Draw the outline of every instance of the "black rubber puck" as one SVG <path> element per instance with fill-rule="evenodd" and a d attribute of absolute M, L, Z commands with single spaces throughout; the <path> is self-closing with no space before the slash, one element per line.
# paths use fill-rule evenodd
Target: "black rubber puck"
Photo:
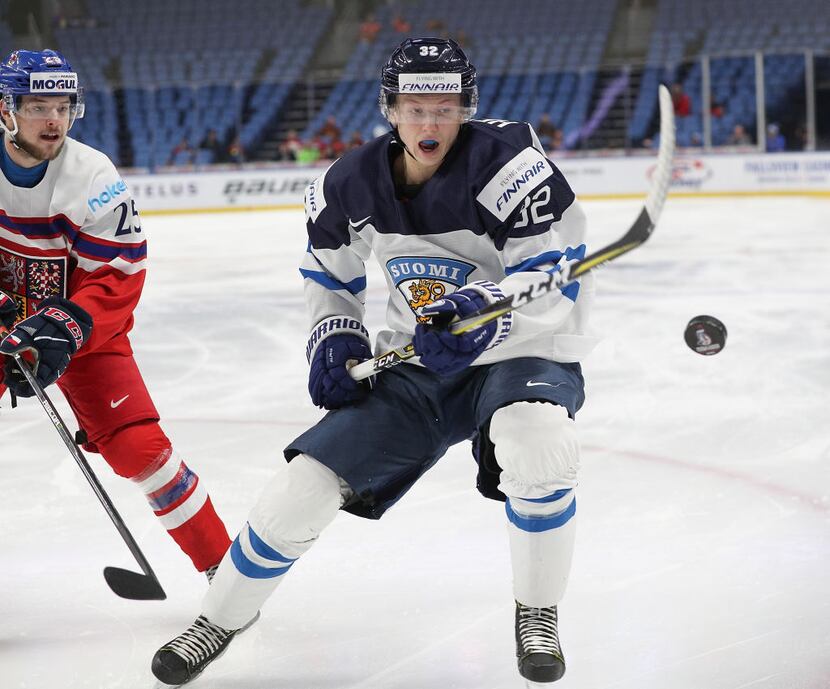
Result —
<path fill-rule="evenodd" d="M 718 354 L 725 346 L 727 335 L 727 330 L 723 323 L 715 317 L 704 315 L 700 315 L 691 319 L 685 328 L 684 339 L 689 348 L 699 354 L 706 356 Z"/>

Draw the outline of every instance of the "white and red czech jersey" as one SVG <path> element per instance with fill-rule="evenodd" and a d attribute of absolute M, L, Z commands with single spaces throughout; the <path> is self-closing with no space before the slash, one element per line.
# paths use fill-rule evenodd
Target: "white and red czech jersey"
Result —
<path fill-rule="evenodd" d="M 36 313 L 41 301 L 52 296 L 62 296 L 78 304 L 92 316 L 94 325 L 91 337 L 75 357 L 101 351 L 131 353 L 126 334 L 132 328 L 134 311 L 143 287 L 147 251 L 138 213 L 129 190 L 107 155 L 68 137 L 58 158 L 49 162 L 43 179 L 32 188 L 15 186 L 0 172 L 0 288 L 15 299 L 18 309 L 18 320 Z"/>

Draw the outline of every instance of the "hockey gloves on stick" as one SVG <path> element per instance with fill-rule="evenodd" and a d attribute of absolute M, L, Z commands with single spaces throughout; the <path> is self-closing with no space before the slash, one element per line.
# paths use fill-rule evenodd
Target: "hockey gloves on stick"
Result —
<path fill-rule="evenodd" d="M 318 324 L 311 336 L 307 350 L 310 366 L 308 389 L 313 403 L 319 407 L 332 410 L 357 401 L 365 396 L 371 387 L 371 380 L 355 381 L 348 373 L 349 366 L 373 358 L 366 329 L 356 320 L 343 317 L 330 317 Z"/>
<path fill-rule="evenodd" d="M 40 310 L 34 315 L 18 323 L 0 344 L 0 354 L 12 355 L 16 353 L 27 353 L 31 355 L 33 371 L 38 382 L 45 387 L 56 381 L 66 369 L 72 357 L 89 337 L 93 325 L 91 316 L 75 303 L 59 297 L 52 297 L 42 301 Z M 5 362 L 4 381 L 8 388 L 19 397 L 32 397 L 34 393 L 10 355 Z"/>
<path fill-rule="evenodd" d="M 431 317 L 431 323 L 419 323 L 416 328 L 413 340 L 415 353 L 420 357 L 420 362 L 428 369 L 440 375 L 449 375 L 460 372 L 467 367 L 492 344 L 499 327 L 499 321 L 492 321 L 481 326 L 459 334 L 453 334 L 447 329 L 453 320 L 461 319 L 488 305 L 490 301 L 483 288 L 467 286 L 421 309 L 421 315 Z"/>

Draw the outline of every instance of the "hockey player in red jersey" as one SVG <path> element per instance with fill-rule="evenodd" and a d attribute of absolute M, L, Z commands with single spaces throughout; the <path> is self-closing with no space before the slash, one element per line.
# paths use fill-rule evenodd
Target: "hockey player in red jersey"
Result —
<path fill-rule="evenodd" d="M 32 362 L 37 380 L 45 387 L 55 382 L 65 396 L 83 432 L 84 449 L 100 453 L 117 474 L 129 479 L 144 493 L 155 515 L 199 571 L 214 570 L 231 542 L 199 477 L 185 464 L 159 425 L 159 416 L 136 365 L 128 336 L 145 278 L 146 244 L 135 202 L 111 161 L 102 153 L 66 136 L 75 119 L 84 116 L 83 94 L 76 74 L 62 54 L 52 50 L 35 51 L 17 50 L 0 65 L 0 171 L 0 319 L 8 333 L 1 343 L 0 398 L 8 388 L 20 398 L 34 394 L 9 355 L 22 352 Z"/>

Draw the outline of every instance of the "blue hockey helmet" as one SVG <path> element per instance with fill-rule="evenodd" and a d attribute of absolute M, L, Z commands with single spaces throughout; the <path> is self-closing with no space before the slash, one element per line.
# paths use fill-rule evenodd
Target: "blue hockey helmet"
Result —
<path fill-rule="evenodd" d="M 411 38 L 403 41 L 394 51 L 382 69 L 379 102 L 381 111 L 387 120 L 397 94 L 439 94 L 456 93 L 461 94 L 464 121 L 474 117 L 478 102 L 478 91 L 475 68 L 459 45 L 451 39 L 435 38 Z"/>
<path fill-rule="evenodd" d="M 54 96 L 69 96 L 70 106 L 68 111 L 70 128 L 76 118 L 82 118 L 84 113 L 83 88 L 79 86 L 77 75 L 66 58 L 57 51 L 48 49 L 40 51 L 15 50 L 0 65 L 0 91 L 6 107 L 13 117 L 20 111 L 20 97 L 29 95 Z"/>

